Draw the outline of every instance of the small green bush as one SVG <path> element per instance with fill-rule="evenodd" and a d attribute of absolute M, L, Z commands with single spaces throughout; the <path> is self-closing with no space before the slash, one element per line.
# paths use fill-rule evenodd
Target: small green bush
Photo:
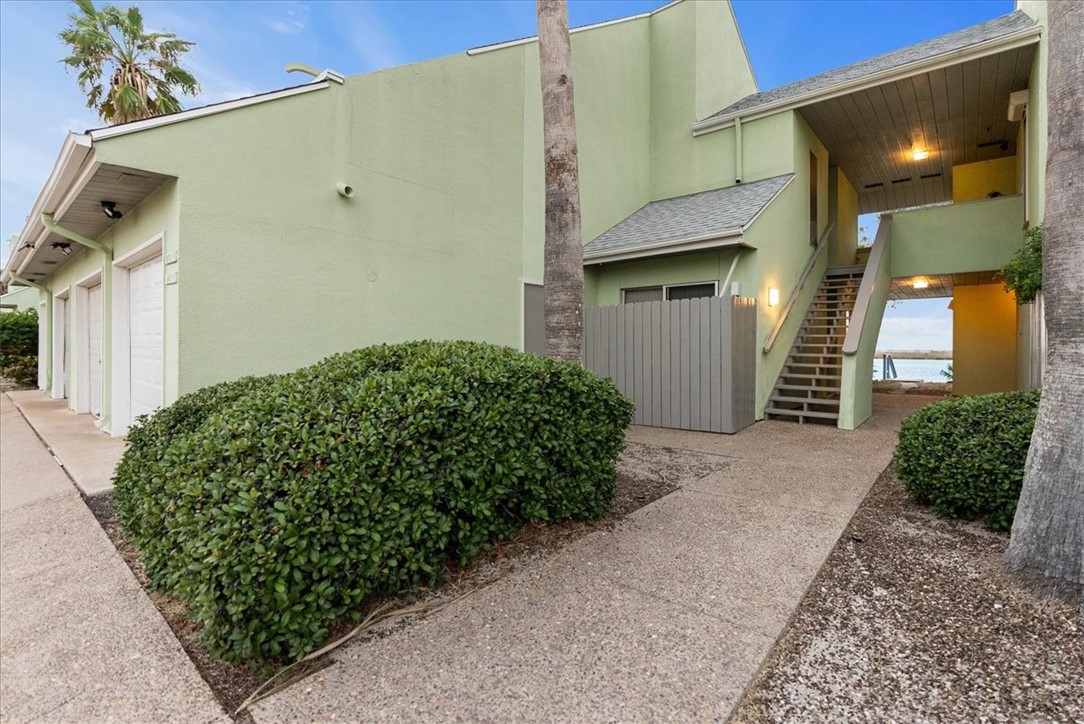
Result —
<path fill-rule="evenodd" d="M 368 348 L 332 357 L 286 376 L 250 382 L 252 391 L 206 393 L 195 414 L 162 411 L 141 422 L 115 480 L 121 524 L 142 553 L 152 586 L 178 595 L 201 624 L 209 650 L 231 661 L 296 660 L 322 643 L 335 619 L 356 613 L 359 603 L 370 594 L 407 591 L 442 579 L 448 559 L 465 562 L 494 540 L 509 535 L 526 522 L 601 516 L 614 491 L 615 466 L 634 407 L 610 382 L 578 367 L 486 344 L 463 342 L 419 342 Z M 162 422 L 171 414 L 184 424 Z"/>
<path fill-rule="evenodd" d="M 938 515 L 967 519 L 983 518 L 988 526 L 997 530 L 1009 530 L 1020 495 L 1026 458 L 1039 402 L 1039 392 L 1010 392 L 950 399 L 930 404 L 908 417 L 902 424 L 894 457 L 895 468 L 910 497 L 933 508 Z"/>
<path fill-rule="evenodd" d="M 37 378 L 38 316 L 36 310 L 30 309 L 21 311 L 0 313 L 0 375 L 14 380 L 22 384 L 33 384 Z"/>
<path fill-rule="evenodd" d="M 1022 304 L 1034 301 L 1042 285 L 1042 226 L 1034 226 L 1027 230 L 1024 244 L 1003 268 L 1000 273 L 1004 281 L 1004 290 L 1014 292 L 1018 302 Z"/>

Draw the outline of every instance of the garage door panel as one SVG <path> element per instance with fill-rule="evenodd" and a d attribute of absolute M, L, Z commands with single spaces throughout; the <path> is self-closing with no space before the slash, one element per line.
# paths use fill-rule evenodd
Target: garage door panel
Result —
<path fill-rule="evenodd" d="M 131 269 L 129 282 L 130 296 L 129 314 L 130 356 L 130 401 L 132 418 L 152 412 L 163 404 L 163 303 L 162 262 L 160 257 Z"/>

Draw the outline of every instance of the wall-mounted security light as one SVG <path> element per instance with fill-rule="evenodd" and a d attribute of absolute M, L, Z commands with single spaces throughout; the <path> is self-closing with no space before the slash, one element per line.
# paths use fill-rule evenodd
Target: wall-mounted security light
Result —
<path fill-rule="evenodd" d="M 768 290 L 768 306 L 771 307 L 778 306 L 780 297 L 778 288 L 770 287 Z"/>
<path fill-rule="evenodd" d="M 346 183 L 339 182 L 341 183 L 336 184 L 336 190 L 339 195 L 344 198 L 353 198 L 355 192 L 353 186 Z"/>
<path fill-rule="evenodd" d="M 929 287 L 929 281 L 923 278 L 915 278 L 912 283 L 913 288 L 917 290 L 921 289 L 925 289 Z"/>
<path fill-rule="evenodd" d="M 116 202 L 112 201 L 103 200 L 99 202 L 103 212 L 109 219 L 118 220 L 122 218 L 123 213 L 116 208 Z"/>
<path fill-rule="evenodd" d="M 71 255 L 71 244 L 66 242 L 55 242 L 51 244 L 52 249 L 57 249 L 65 256 Z"/>

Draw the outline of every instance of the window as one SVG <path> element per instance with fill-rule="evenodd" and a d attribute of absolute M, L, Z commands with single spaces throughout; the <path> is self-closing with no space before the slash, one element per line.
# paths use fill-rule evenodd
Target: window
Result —
<path fill-rule="evenodd" d="M 716 296 L 718 292 L 718 281 L 711 282 L 622 289 L 623 303 L 627 304 L 660 301 L 672 301 Z"/>

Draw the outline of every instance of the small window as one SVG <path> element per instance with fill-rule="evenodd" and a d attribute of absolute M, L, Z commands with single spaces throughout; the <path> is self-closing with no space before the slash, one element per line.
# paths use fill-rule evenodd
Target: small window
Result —
<path fill-rule="evenodd" d="M 692 299 L 715 296 L 717 283 L 714 282 L 696 284 L 668 286 L 666 289 L 666 297 L 668 301 L 688 299 Z"/>
<path fill-rule="evenodd" d="M 623 303 L 627 304 L 648 302 L 663 301 L 663 286 L 656 287 L 649 287 L 623 290 Z"/>
<path fill-rule="evenodd" d="M 635 288 L 622 290 L 623 294 L 623 303 L 628 304 L 661 301 L 672 301 L 716 296 L 718 291 L 718 282 L 713 282 Z"/>

